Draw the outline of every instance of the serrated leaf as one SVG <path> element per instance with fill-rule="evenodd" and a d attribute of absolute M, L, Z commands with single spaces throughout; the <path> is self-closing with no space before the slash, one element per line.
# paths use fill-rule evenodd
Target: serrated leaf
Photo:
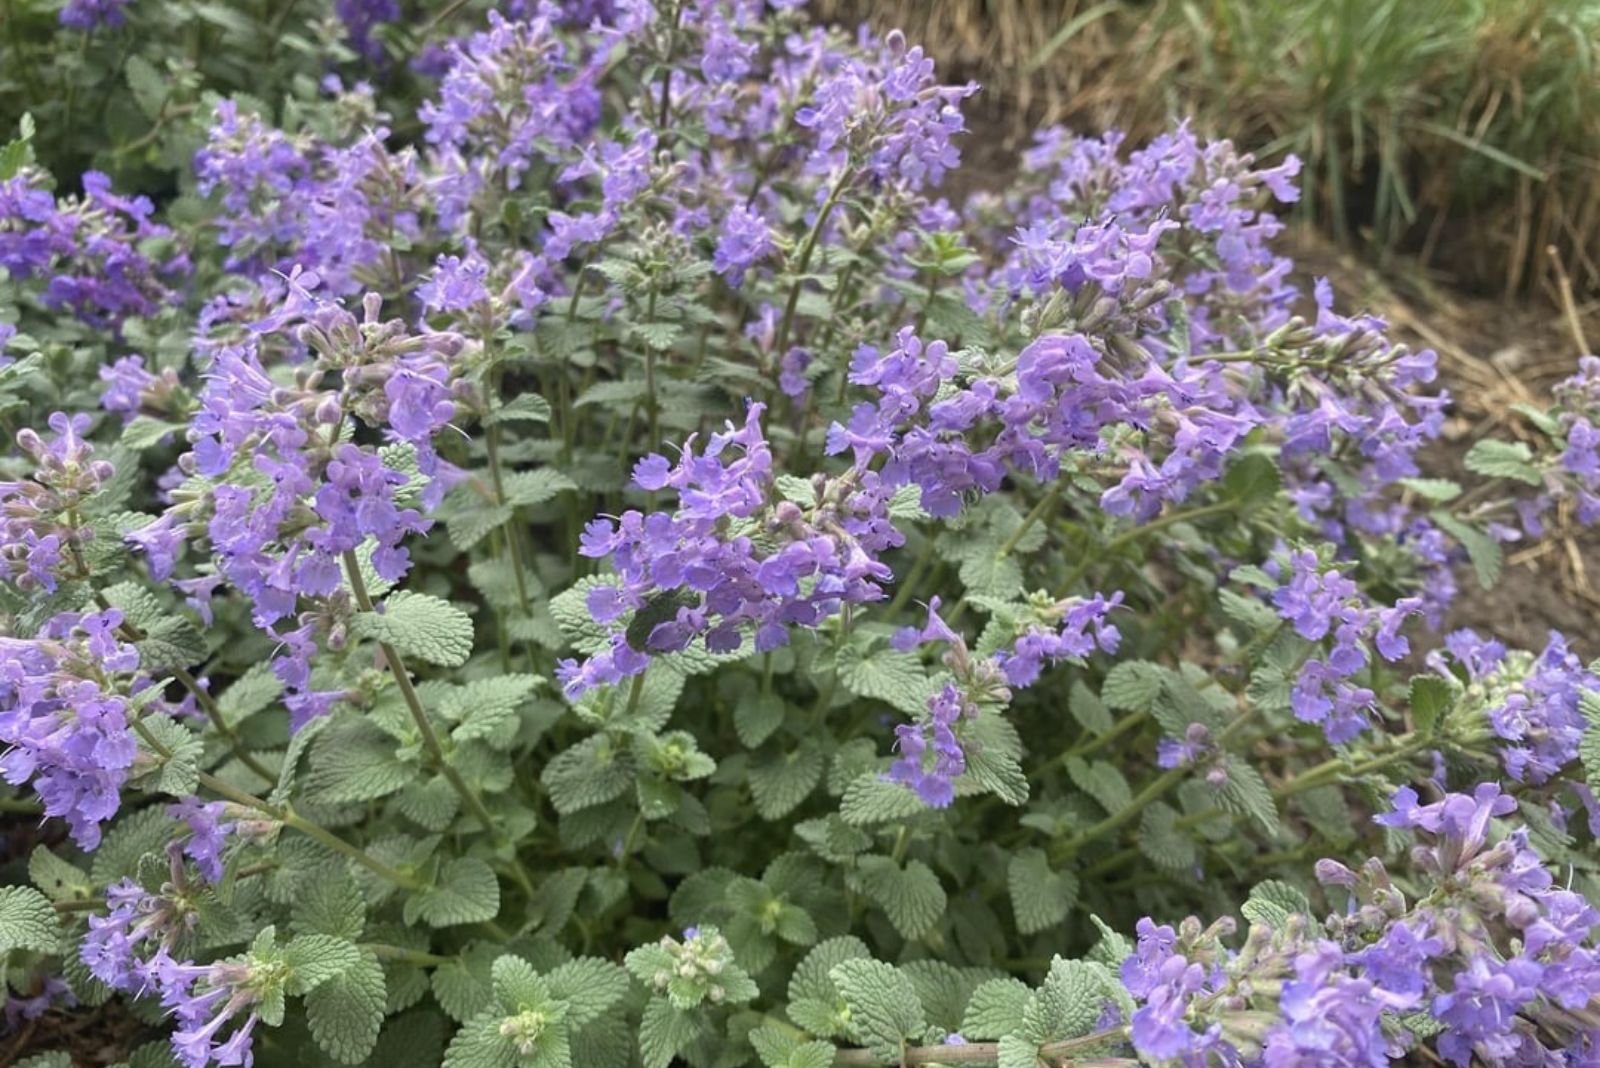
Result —
<path fill-rule="evenodd" d="M 333 870 L 308 881 L 302 892 L 294 898 L 291 924 L 296 933 L 329 935 L 354 941 L 363 933 L 366 919 L 366 903 L 357 885 L 347 871 Z"/>
<path fill-rule="evenodd" d="M 60 928 L 55 911 L 48 899 L 38 891 L 29 887 L 11 886 L 0 888 L 0 959 L 9 951 L 19 949 L 51 954 L 59 948 Z"/>
<path fill-rule="evenodd" d="M 1302 892 L 1295 887 L 1280 880 L 1266 880 L 1254 887 L 1245 903 L 1240 908 L 1241 914 L 1254 923 L 1261 923 L 1280 931 L 1292 916 L 1306 914 L 1311 910 L 1310 902 Z"/>
<path fill-rule="evenodd" d="M 1223 807 L 1234 813 L 1249 816 L 1267 834 L 1277 833 L 1280 822 L 1278 812 L 1270 790 L 1258 771 L 1240 758 L 1230 754 L 1226 761 L 1227 778 L 1219 793 L 1219 799 Z"/>
<path fill-rule="evenodd" d="M 1088 761 L 1075 755 L 1067 761 L 1066 766 L 1069 776 L 1075 785 L 1093 798 L 1110 814 L 1116 814 L 1132 804 L 1132 790 L 1122 772 L 1113 764 L 1103 761 Z"/>
<path fill-rule="evenodd" d="M 985 981 L 977 987 L 969 1000 L 961 1026 L 961 1034 L 969 1040 L 996 1040 L 1021 1029 L 1025 1010 L 1033 994 L 1027 985 L 1018 979 L 1007 977 Z"/>
<path fill-rule="evenodd" d="M 1463 459 L 1464 466 L 1470 471 L 1488 476 L 1514 479 L 1535 487 L 1542 487 L 1543 481 L 1538 469 L 1532 464 L 1533 455 L 1531 449 L 1522 442 L 1511 443 L 1490 439 L 1483 439 L 1475 443 Z"/>
<path fill-rule="evenodd" d="M 324 982 L 354 966 L 361 956 L 354 942 L 344 938 L 321 934 L 304 934 L 295 937 L 283 948 L 282 959 L 290 970 L 290 984 L 294 993 L 304 993 L 315 989 Z"/>
<path fill-rule="evenodd" d="M 693 1015 L 675 1008 L 665 997 L 654 997 L 647 1005 L 639 1028 L 639 1047 L 643 1068 L 666 1068 L 675 1056 L 695 1039 L 699 1030 Z"/>
<path fill-rule="evenodd" d="M 762 694 L 758 693 L 740 700 L 735 709 L 734 726 L 742 744 L 753 749 L 764 743 L 782 723 L 787 709 L 781 697 L 771 693 Z"/>
<path fill-rule="evenodd" d="M 1103 966 L 1092 962 L 1064 960 L 1058 956 L 1053 959 L 1048 975 L 1024 1013 L 1022 1034 L 1035 1043 L 1054 1042 L 1087 1034 L 1094 1028 L 1111 996 L 1111 986 L 1114 982 L 1109 971 Z"/>
<path fill-rule="evenodd" d="M 503 483 L 505 494 L 504 502 L 512 507 L 538 505 L 552 499 L 561 492 L 578 489 L 576 484 L 566 475 L 552 468 L 545 467 L 529 471 L 520 471 L 504 476 Z"/>
<path fill-rule="evenodd" d="M 1101 686 L 1100 699 L 1111 708 L 1126 711 L 1149 711 L 1163 688 L 1165 669 L 1159 665 L 1145 661 L 1125 661 L 1114 665 Z"/>
<path fill-rule="evenodd" d="M 777 820 L 787 815 L 809 796 L 821 780 L 825 765 L 825 758 L 819 745 L 808 738 L 793 750 L 776 752 L 770 759 L 752 762 L 749 768 L 749 782 L 757 811 L 765 820 Z"/>
<path fill-rule="evenodd" d="M 622 796 L 633 784 L 635 776 L 631 750 L 615 745 L 607 735 L 601 734 L 589 737 L 558 754 L 546 764 L 541 779 L 557 812 L 563 815 L 602 804 Z"/>
<path fill-rule="evenodd" d="M 398 591 L 386 599 L 381 612 L 359 613 L 353 617 L 351 627 L 356 634 L 390 644 L 403 655 L 441 666 L 451 667 L 463 664 L 471 654 L 473 643 L 473 628 L 470 618 L 458 607 L 437 597 L 410 591 Z"/>
<path fill-rule="evenodd" d="M 883 648 L 864 653 L 852 645 L 842 651 L 839 658 L 839 676 L 841 684 L 851 693 L 859 697 L 881 701 L 907 714 L 917 715 L 923 712 L 933 688 L 914 655 Z"/>
<path fill-rule="evenodd" d="M 836 964 L 828 975 L 850 1009 L 849 1026 L 852 1038 L 885 1063 L 897 1063 L 902 1060 L 905 1044 L 920 1038 L 926 1027 L 923 1009 L 911 980 L 892 965 L 869 959 L 852 959 Z"/>
<path fill-rule="evenodd" d="M 626 971 L 614 963 L 597 958 L 585 957 L 570 962 L 550 971 L 547 980 L 552 998 L 566 1003 L 566 1022 L 575 1028 L 601 1016 L 624 997 L 629 989 Z"/>
<path fill-rule="evenodd" d="M 373 1052 L 384 1019 L 387 997 L 384 973 L 375 956 L 369 951 L 362 951 L 350 966 L 316 987 L 305 999 L 307 1024 L 319 1047 L 335 1060 L 345 1064 L 359 1064 Z"/>
<path fill-rule="evenodd" d="M 88 901 L 94 897 L 93 885 L 87 873 L 55 854 L 44 844 L 35 847 L 29 859 L 29 878 L 51 901 L 58 902 Z"/>
<path fill-rule="evenodd" d="M 1454 703 L 1454 689 L 1448 680 L 1436 675 L 1418 675 L 1411 678 L 1409 701 L 1414 725 L 1419 734 L 1425 737 L 1432 735 L 1438 724 Z"/>
<path fill-rule="evenodd" d="M 499 886 L 495 874 L 486 863 L 475 858 L 457 858 L 444 865 L 435 884 L 414 894 L 406 902 L 404 911 L 407 924 L 419 920 L 433 927 L 445 927 L 493 920 L 499 911 Z"/>
<path fill-rule="evenodd" d="M 1159 866 L 1172 870 L 1193 870 L 1198 860 L 1198 853 L 1194 842 L 1179 831 L 1175 826 L 1179 817 L 1177 811 L 1165 803 L 1155 802 L 1142 814 L 1138 844 L 1141 852 Z"/>
<path fill-rule="evenodd" d="M 920 938 L 934 928 L 944 913 L 947 901 L 946 894 L 936 874 L 920 860 L 910 860 L 903 869 L 888 857 L 868 856 L 860 859 L 858 866 L 863 893 L 882 908 L 900 934 L 909 939 Z"/>
<path fill-rule="evenodd" d="M 1046 930 L 1064 921 L 1076 902 L 1079 891 L 1078 880 L 1072 872 L 1057 872 L 1052 869 L 1044 852 L 1038 849 L 1026 849 L 1013 856 L 1007 869 L 1007 882 L 1018 930 L 1025 935 Z"/>
<path fill-rule="evenodd" d="M 925 807 L 914 791 L 900 784 L 882 780 L 877 773 L 869 773 L 855 778 L 846 789 L 839 812 L 846 823 L 856 826 L 869 826 L 880 823 L 904 820 L 922 813 Z"/>

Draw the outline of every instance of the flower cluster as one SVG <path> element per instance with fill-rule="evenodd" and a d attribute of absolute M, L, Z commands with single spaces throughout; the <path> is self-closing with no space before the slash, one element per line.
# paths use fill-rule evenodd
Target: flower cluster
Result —
<path fill-rule="evenodd" d="M 43 802 L 45 814 L 65 818 L 79 846 L 91 850 L 101 841 L 101 825 L 118 812 L 122 789 L 138 756 L 125 680 L 139 669 L 136 649 L 118 636 L 122 614 L 114 609 L 98 613 L 57 615 L 32 639 L 0 637 L 0 742 L 8 748 L 0 758 L 0 776 L 13 785 L 28 784 Z"/>
<path fill-rule="evenodd" d="M 1463 725 L 1463 735 L 1485 728 L 1501 743 L 1499 753 L 1505 772 L 1512 780 L 1539 785 L 1556 777 L 1577 757 L 1588 722 L 1579 704 L 1584 694 L 1600 692 L 1600 678 L 1585 668 L 1562 635 L 1552 632 L 1544 649 L 1536 654 L 1507 648 L 1504 644 L 1469 631 L 1458 631 L 1445 638 L 1444 649 L 1429 653 L 1428 662 L 1436 671 L 1465 684 L 1466 693 L 1455 714 L 1474 723 Z"/>
<path fill-rule="evenodd" d="M 1335 568 L 1326 568 L 1313 550 L 1305 549 L 1288 554 L 1286 582 L 1272 595 L 1279 614 L 1304 639 L 1320 642 L 1328 638 L 1326 655 L 1308 660 L 1301 668 L 1294 682 L 1292 705 L 1297 718 L 1322 725 L 1330 742 L 1345 743 L 1370 727 L 1369 713 L 1376 703 L 1373 691 L 1352 681 L 1370 665 L 1369 642 L 1389 662 L 1409 655 L 1409 641 L 1399 632 L 1406 619 L 1420 611 L 1421 598 L 1406 597 L 1387 607 L 1374 606 L 1357 584 Z"/>
<path fill-rule="evenodd" d="M 48 441 L 29 428 L 17 434 L 17 445 L 32 461 L 30 477 L 0 483 L 0 564 L 5 578 L 22 590 L 38 589 L 53 593 L 64 570 L 69 575 L 82 569 L 81 547 L 95 535 L 83 510 L 115 471 L 108 461 L 91 459 L 95 448 L 85 437 L 91 422 L 87 415 L 68 416 L 58 412 L 48 418 L 53 435 Z"/>
<path fill-rule="evenodd" d="M 1372 858 L 1358 872 L 1329 859 L 1316 868 L 1321 882 L 1350 892 L 1350 911 L 1330 917 L 1320 933 L 1300 914 L 1277 926 L 1257 925 L 1237 952 L 1224 945 L 1231 920 L 1204 930 L 1192 919 L 1179 930 L 1147 920 L 1140 924 L 1137 951 L 1122 966 L 1123 983 L 1138 1002 L 1129 1031 L 1135 1049 L 1155 1063 L 1256 1063 L 1271 1068 L 1308 1063 L 1381 1066 L 1405 1054 L 1407 1039 L 1387 1025 L 1392 1016 L 1425 1010 L 1438 1024 L 1438 1051 L 1461 1068 L 1474 1064 L 1577 1063 L 1600 1047 L 1600 1031 L 1588 1009 L 1600 991 L 1600 912 L 1574 892 L 1560 888 L 1521 828 L 1494 841 L 1493 820 L 1513 813 L 1516 803 L 1491 783 L 1423 806 L 1410 788 L 1401 790 L 1380 823 L 1413 830 L 1422 841 L 1412 853 L 1428 894 L 1414 904 L 1391 882 L 1382 862 Z"/>
<path fill-rule="evenodd" d="M 27 170 L 0 182 L 0 263 L 16 280 L 39 279 L 45 283 L 38 297 L 46 308 L 70 310 L 90 326 L 115 330 L 130 316 L 149 316 L 178 298 L 171 286 L 189 271 L 188 255 L 173 247 L 171 230 L 153 221 L 154 204 L 146 197 L 114 194 L 109 176 L 91 171 L 82 175 L 83 195 L 59 201 L 43 188 L 38 174 Z"/>

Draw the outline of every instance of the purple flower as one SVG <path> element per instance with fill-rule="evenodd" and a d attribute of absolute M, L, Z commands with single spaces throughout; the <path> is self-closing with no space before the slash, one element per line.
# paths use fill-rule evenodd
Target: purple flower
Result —
<path fill-rule="evenodd" d="M 129 703 L 122 693 L 108 688 L 115 677 L 131 675 L 139 666 L 136 650 L 116 637 L 122 614 L 114 609 L 95 614 L 55 616 L 36 639 L 0 638 L 0 742 L 8 748 L 0 758 L 0 776 L 13 785 L 28 783 L 43 803 L 46 815 L 65 818 L 77 844 L 87 850 L 98 846 L 102 826 L 120 807 L 120 791 L 137 756 L 137 745 L 129 723 Z"/>
<path fill-rule="evenodd" d="M 114 28 L 123 26 L 127 20 L 123 10 L 132 0 L 69 0 L 59 15 L 60 24 L 69 28 L 85 31 L 104 25 Z"/>
<path fill-rule="evenodd" d="M 775 250 L 771 228 L 761 215 L 742 206 L 736 206 L 724 218 L 713 257 L 713 268 L 725 277 L 730 285 L 737 287 L 743 283 L 745 272 Z"/>

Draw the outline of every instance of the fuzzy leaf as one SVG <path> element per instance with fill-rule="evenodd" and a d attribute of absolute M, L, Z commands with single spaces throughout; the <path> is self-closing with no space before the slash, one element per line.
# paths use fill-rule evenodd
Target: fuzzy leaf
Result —
<path fill-rule="evenodd" d="M 1543 481 L 1538 470 L 1532 463 L 1533 455 L 1528 445 L 1520 442 L 1512 443 L 1489 439 L 1484 439 L 1475 443 L 1464 458 L 1463 463 L 1468 470 L 1488 476 L 1514 479 L 1535 487 L 1541 486 Z"/>
<path fill-rule="evenodd" d="M 429 595 L 403 590 L 393 594 L 385 601 L 381 612 L 359 613 L 352 619 L 352 629 L 357 634 L 390 644 L 403 655 L 441 666 L 460 666 L 471 655 L 473 641 L 473 625 L 465 612 L 451 603 Z"/>
<path fill-rule="evenodd" d="M 933 929 L 945 911 L 946 894 L 936 874 L 920 860 L 910 860 L 903 869 L 888 857 L 868 856 L 860 859 L 859 868 L 863 892 L 884 910 L 897 931 L 909 939 L 919 938 Z"/>
<path fill-rule="evenodd" d="M 1018 979 L 1007 977 L 984 982 L 975 989 L 968 1003 L 960 1029 L 963 1036 L 971 1040 L 995 1040 L 1019 1030 L 1022 1025 L 1025 1011 L 1033 994 L 1027 985 Z"/>
<path fill-rule="evenodd" d="M 56 952 L 59 944 L 60 928 L 55 911 L 48 899 L 38 891 L 28 887 L 10 886 L 0 888 L 0 959 L 10 950 L 20 949 L 46 953 Z"/>
<path fill-rule="evenodd" d="M 498 880 L 487 864 L 475 858 L 458 858 L 447 863 L 442 869 L 436 884 L 418 892 L 406 900 L 404 912 L 407 924 L 420 920 L 432 927 L 445 927 L 492 920 L 498 914 L 500 898 Z"/>
<path fill-rule="evenodd" d="M 923 1008 L 910 979 L 892 965 L 869 959 L 851 959 L 835 965 L 829 975 L 850 1010 L 849 1025 L 852 1038 L 886 1064 L 900 1062 L 906 1043 L 919 1039 L 926 1027 Z"/>
<path fill-rule="evenodd" d="M 787 815 L 810 795 L 821 780 L 826 760 L 819 745 L 808 739 L 791 751 L 777 753 L 774 758 L 749 765 L 749 780 L 757 811 L 765 820 L 777 820 Z"/>
<path fill-rule="evenodd" d="M 1043 931 L 1064 921 L 1076 902 L 1079 890 L 1078 881 L 1074 873 L 1053 871 L 1044 852 L 1038 849 L 1026 849 L 1014 855 L 1008 867 L 1008 885 L 1018 930 L 1026 935 Z"/>
<path fill-rule="evenodd" d="M 383 1023 L 387 1001 L 384 973 L 375 956 L 363 950 L 351 965 L 319 985 L 306 997 L 305 1006 L 308 1026 L 319 1047 L 335 1060 L 345 1064 L 359 1064 L 372 1053 Z"/>

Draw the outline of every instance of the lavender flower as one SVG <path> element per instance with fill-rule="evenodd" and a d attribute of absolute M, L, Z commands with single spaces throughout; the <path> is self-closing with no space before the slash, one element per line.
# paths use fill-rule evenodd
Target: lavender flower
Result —
<path fill-rule="evenodd" d="M 92 849 L 100 842 L 100 826 L 118 812 L 121 790 L 137 755 L 127 697 L 111 687 L 116 676 L 129 676 L 139 668 L 137 651 L 115 635 L 123 616 L 114 609 L 99 613 L 57 615 L 35 639 L 0 638 L 0 741 L 9 748 L 0 758 L 0 776 L 13 785 L 28 783 L 43 802 L 46 815 L 66 818 L 75 841 L 84 849 Z"/>

